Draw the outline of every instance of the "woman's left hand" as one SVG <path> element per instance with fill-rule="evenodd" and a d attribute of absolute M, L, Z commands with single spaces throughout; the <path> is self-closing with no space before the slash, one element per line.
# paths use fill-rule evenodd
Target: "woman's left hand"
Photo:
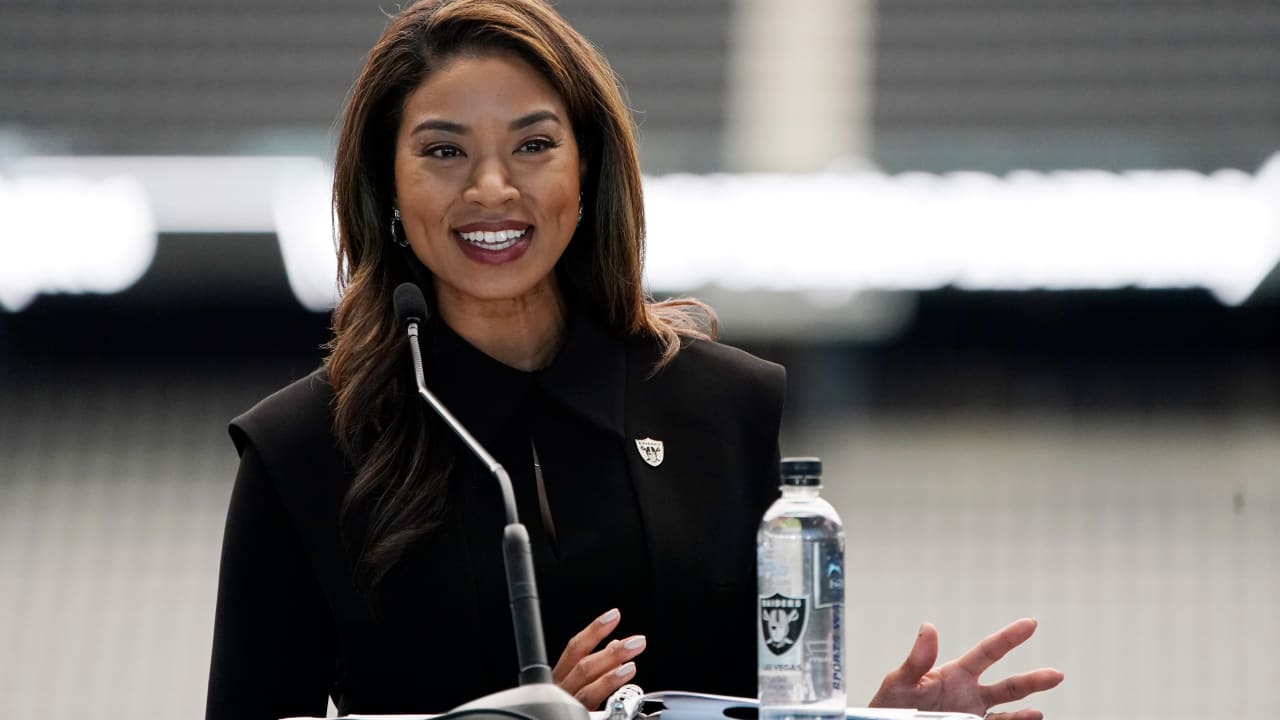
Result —
<path fill-rule="evenodd" d="M 936 629 L 927 622 L 921 627 L 910 653 L 902 665 L 888 674 L 869 706 L 874 707 L 914 708 L 923 711 L 971 713 L 992 720 L 1041 720 L 1043 715 L 1039 710 L 1025 709 L 1007 713 L 987 713 L 991 707 L 1023 699 L 1032 694 L 1053 688 L 1063 680 L 1063 674 L 1056 669 L 1044 668 L 1008 677 L 991 685 L 982 685 L 979 681 L 981 674 L 1011 650 L 1026 641 L 1035 631 L 1037 624 L 1034 619 L 1024 618 L 985 638 L 962 656 L 943 665 L 934 668 L 938 653 L 938 637 Z"/>

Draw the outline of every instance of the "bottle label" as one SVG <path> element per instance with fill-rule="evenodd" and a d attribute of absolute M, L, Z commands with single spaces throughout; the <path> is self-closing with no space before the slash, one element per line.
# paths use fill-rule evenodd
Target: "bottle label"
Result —
<path fill-rule="evenodd" d="M 803 635 L 809 617 L 808 606 L 810 600 L 806 597 L 792 597 L 776 593 L 768 597 L 759 597 L 761 629 L 765 647 L 776 656 L 781 656 L 792 650 Z"/>
<path fill-rule="evenodd" d="M 759 560 L 761 593 L 758 597 L 759 648 L 758 653 L 758 690 L 762 706 L 810 705 L 828 703 L 839 709 L 844 708 L 843 607 L 844 602 L 843 545 L 838 539 L 801 545 L 761 545 Z"/>
<path fill-rule="evenodd" d="M 816 608 L 840 605 L 844 604 L 843 548 L 815 547 L 813 566 L 815 575 L 813 579 L 813 585 L 816 589 L 817 596 L 815 603 Z"/>

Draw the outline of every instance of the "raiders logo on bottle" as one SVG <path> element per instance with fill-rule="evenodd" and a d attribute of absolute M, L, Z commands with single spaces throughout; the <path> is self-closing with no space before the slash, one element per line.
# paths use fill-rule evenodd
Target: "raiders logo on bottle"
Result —
<path fill-rule="evenodd" d="M 808 597 L 788 597 L 779 593 L 766 597 L 760 597 L 759 601 L 762 636 L 767 648 L 776 655 L 782 655 L 792 649 L 802 636 L 808 619 Z"/>

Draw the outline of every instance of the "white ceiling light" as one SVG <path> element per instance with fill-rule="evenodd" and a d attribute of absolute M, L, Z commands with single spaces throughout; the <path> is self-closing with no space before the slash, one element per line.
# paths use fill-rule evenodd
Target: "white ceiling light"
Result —
<path fill-rule="evenodd" d="M 0 308 L 11 311 L 23 310 L 39 293 L 112 293 L 122 291 L 137 281 L 151 264 L 156 248 L 156 226 L 146 191 L 134 178 L 110 177 L 98 180 L 52 176 L 0 179 Z"/>
<path fill-rule="evenodd" d="M 337 260 L 332 212 L 331 171 L 321 165 L 316 171 L 299 176 L 277 186 L 272 199 L 272 213 L 289 284 L 295 296 L 303 306 L 313 311 L 323 311 L 333 307 L 337 299 Z"/>
<path fill-rule="evenodd" d="M 712 285 L 743 291 L 790 291 L 925 290 L 950 285 L 968 289 L 1160 288 L 1204 286 L 1226 303 L 1242 302 L 1280 259 L 1280 159 L 1272 159 L 1257 177 L 1231 170 L 1207 175 L 1183 171 L 1014 173 L 1004 178 L 977 173 L 884 175 L 877 173 L 809 175 L 672 176 L 647 179 L 645 188 L 649 227 L 648 279 L 657 291 L 684 291 Z"/>

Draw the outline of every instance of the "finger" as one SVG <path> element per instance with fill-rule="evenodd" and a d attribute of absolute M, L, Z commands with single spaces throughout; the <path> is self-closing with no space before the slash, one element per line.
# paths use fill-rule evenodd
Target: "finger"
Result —
<path fill-rule="evenodd" d="M 616 627 L 621 613 L 615 608 L 603 614 L 572 638 L 567 644 L 553 670 L 553 680 L 558 684 L 577 666 L 580 661 L 594 650 Z"/>
<path fill-rule="evenodd" d="M 899 670 L 895 680 L 913 685 L 932 668 L 936 662 L 938 654 L 938 636 L 936 628 L 930 623 L 926 622 L 921 625 L 911 650 Z"/>
<path fill-rule="evenodd" d="M 619 688 L 633 678 L 636 672 L 636 666 L 634 662 L 628 661 L 592 681 L 574 693 L 574 697 L 589 710 L 596 710 Z"/>
<path fill-rule="evenodd" d="M 886 674 L 878 690 L 869 703 L 869 707 L 918 707 L 921 699 L 920 686 L 922 677 L 931 670 L 936 661 L 938 652 L 938 643 L 937 630 L 928 622 L 921 625 L 909 654 L 902 665 Z"/>
<path fill-rule="evenodd" d="M 1023 618 L 986 637 L 957 660 L 959 667 L 974 676 L 979 676 L 993 664 L 1002 658 L 1011 650 L 1026 641 L 1035 631 L 1038 622 L 1030 618 Z"/>
<path fill-rule="evenodd" d="M 603 649 L 581 659 L 557 684 L 570 693 L 576 693 L 609 674 L 644 651 L 647 639 L 642 635 L 636 635 L 623 640 L 613 640 Z"/>
<path fill-rule="evenodd" d="M 1055 669 L 1043 668 L 1009 677 L 982 689 L 985 705 L 994 706 L 1023 699 L 1031 694 L 1048 690 L 1060 684 L 1064 677 L 1063 673 Z"/>

